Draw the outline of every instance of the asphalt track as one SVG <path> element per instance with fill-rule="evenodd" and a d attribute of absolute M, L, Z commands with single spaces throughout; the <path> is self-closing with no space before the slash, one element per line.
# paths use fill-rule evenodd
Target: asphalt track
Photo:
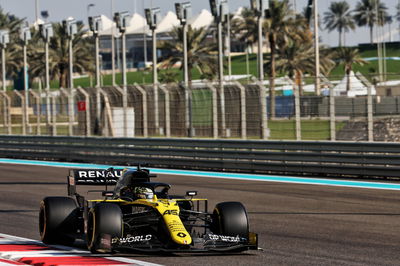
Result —
<path fill-rule="evenodd" d="M 273 182 L 242 180 L 235 180 L 169 175 L 159 175 L 158 181 L 172 183 L 172 194 L 182 194 L 187 190 L 199 190 L 199 196 L 209 198 L 210 207 L 221 201 L 241 201 L 247 208 L 250 220 L 251 230 L 258 233 L 260 238 L 259 244 L 264 250 L 263 252 L 251 251 L 236 255 L 198 255 L 179 254 L 167 256 L 163 255 L 123 255 L 139 260 L 168 265 L 400 265 L 400 191 L 392 190 L 296 184 Z M 38 239 L 38 209 L 40 200 L 45 196 L 65 195 L 67 169 L 63 168 L 23 165 L 0 164 L 0 232 L 27 238 Z"/>

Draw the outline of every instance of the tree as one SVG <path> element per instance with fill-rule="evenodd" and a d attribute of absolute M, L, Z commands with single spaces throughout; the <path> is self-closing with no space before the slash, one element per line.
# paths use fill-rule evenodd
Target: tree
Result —
<path fill-rule="evenodd" d="M 370 30 L 370 43 L 373 43 L 373 29 L 375 25 L 382 26 L 387 22 L 388 18 L 387 8 L 385 4 L 380 2 L 380 0 L 360 0 L 357 4 L 354 13 L 354 19 L 359 27 L 368 26 Z"/>
<path fill-rule="evenodd" d="M 246 7 L 241 11 L 240 17 L 236 17 L 236 18 L 232 20 L 232 28 L 235 34 L 237 34 L 237 38 L 241 41 L 246 43 L 247 45 L 251 45 L 257 43 L 258 41 L 258 23 L 256 14 L 254 10 Z"/>
<path fill-rule="evenodd" d="M 339 32 L 339 47 L 343 46 L 342 45 L 343 35 L 344 32 L 348 32 L 350 29 L 353 30 L 355 29 L 355 25 L 353 16 L 351 14 L 350 7 L 346 1 L 341 1 L 339 2 L 332 2 L 328 10 L 324 14 L 324 23 L 329 32 L 336 30 Z"/>
<path fill-rule="evenodd" d="M 217 48 L 216 43 L 207 43 L 206 40 L 208 33 L 206 27 L 194 29 L 189 25 L 187 35 L 188 69 L 189 83 L 192 79 L 192 69 L 197 68 L 203 77 L 213 75 L 214 76 L 217 72 L 217 63 L 215 55 Z M 176 63 L 181 62 L 181 69 L 183 69 L 183 31 L 182 27 L 175 27 L 170 34 L 173 40 L 162 42 L 159 47 L 168 53 L 166 57 L 162 61 L 162 65 L 166 67 L 173 67 Z"/>
<path fill-rule="evenodd" d="M 247 73 L 249 76 L 249 48 L 253 45 L 258 42 L 258 23 L 256 14 L 254 10 L 249 8 L 244 7 L 239 17 L 232 20 L 232 30 L 236 37 L 246 45 L 246 63 Z"/>
<path fill-rule="evenodd" d="M 346 90 L 349 91 L 351 87 L 350 80 L 350 74 L 353 68 L 353 65 L 356 64 L 361 65 L 368 64 L 368 62 L 362 59 L 358 49 L 356 49 L 349 47 L 341 47 L 336 51 L 335 58 L 338 64 L 343 64 L 345 72 L 347 79 Z"/>
<path fill-rule="evenodd" d="M 288 75 L 291 79 L 295 81 L 295 84 L 299 86 L 300 95 L 303 95 L 302 82 L 304 74 L 307 73 L 315 75 L 315 62 L 314 49 L 312 35 L 311 35 L 305 31 L 296 35 L 288 40 L 286 45 L 281 47 L 278 51 L 276 62 L 276 68 L 279 73 Z M 322 49 L 320 54 L 325 55 L 320 58 L 320 68 L 323 74 L 328 74 L 335 64 L 331 59 L 330 53 L 325 53 L 326 49 Z"/>
<path fill-rule="evenodd" d="M 275 83 L 276 73 L 275 58 L 277 51 L 277 44 L 278 38 L 285 42 L 289 33 L 295 29 L 296 24 L 296 20 L 288 0 L 279 1 L 277 0 L 271 0 L 269 4 L 269 11 L 265 20 L 264 27 L 267 33 L 271 51 L 270 52 L 269 79 L 269 83 L 270 91 L 269 95 L 271 100 L 270 106 L 270 110 L 271 118 L 275 118 Z"/>
<path fill-rule="evenodd" d="M 69 40 L 62 23 L 53 23 L 54 37 L 50 39 L 49 48 L 49 66 L 51 79 L 58 78 L 60 87 L 66 88 L 68 87 L 69 73 Z M 82 73 L 89 72 L 94 73 L 94 57 L 93 46 L 91 38 L 84 37 L 85 33 L 83 29 L 83 24 L 78 24 L 78 32 L 74 36 L 72 44 L 73 52 L 73 64 L 74 72 Z M 40 38 L 38 32 L 35 32 L 34 39 L 29 47 L 30 56 L 33 59 L 30 65 L 30 72 L 35 76 L 45 76 L 45 66 L 44 43 Z"/>

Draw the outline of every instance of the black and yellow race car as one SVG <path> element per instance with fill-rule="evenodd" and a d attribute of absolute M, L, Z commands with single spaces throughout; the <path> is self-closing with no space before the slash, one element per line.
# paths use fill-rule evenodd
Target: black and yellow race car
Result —
<path fill-rule="evenodd" d="M 71 170 L 68 178 L 68 197 L 47 197 L 41 200 L 39 218 L 39 230 L 42 241 L 46 244 L 55 244 L 72 245 L 76 239 L 86 240 L 88 249 L 93 253 L 126 252 L 135 251 L 200 252 L 238 252 L 251 249 L 258 249 L 257 234 L 249 232 L 248 216 L 245 207 L 239 202 L 224 202 L 217 204 L 212 212 L 208 212 L 208 206 L 207 199 L 197 199 L 197 191 L 188 191 L 185 196 L 177 196 L 169 195 L 170 184 L 150 181 L 153 176 L 148 169 L 143 169 L 139 167 L 132 169 L 89 169 Z M 77 185 L 100 185 L 105 186 L 105 190 L 91 190 L 87 192 L 98 192 L 102 194 L 102 199 L 88 200 L 77 192 Z M 114 186 L 113 190 L 109 190 L 109 186 Z"/>

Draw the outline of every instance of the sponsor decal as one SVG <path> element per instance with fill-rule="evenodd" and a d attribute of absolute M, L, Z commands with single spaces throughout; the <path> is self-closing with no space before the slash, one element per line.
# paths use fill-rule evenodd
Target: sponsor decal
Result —
<path fill-rule="evenodd" d="M 168 227 L 171 233 L 172 231 L 172 233 L 177 232 L 184 231 L 185 229 L 181 222 L 176 221 L 172 221 L 168 223 Z"/>
<path fill-rule="evenodd" d="M 165 215 L 179 215 L 177 210 L 167 210 L 162 214 Z"/>
<path fill-rule="evenodd" d="M 122 244 L 127 243 L 144 242 L 149 241 L 152 239 L 152 235 L 148 234 L 149 235 L 130 236 L 120 238 L 116 237 L 112 239 L 111 243 L 113 244 L 118 243 Z"/>
<path fill-rule="evenodd" d="M 100 170 L 77 170 L 76 173 L 75 172 L 77 178 L 90 178 L 88 179 L 95 178 L 117 178 L 121 177 L 121 171 L 117 170 L 112 171 Z"/>
<path fill-rule="evenodd" d="M 186 237 L 186 234 L 182 232 L 180 232 L 176 235 L 182 238 Z"/>
<path fill-rule="evenodd" d="M 76 185 L 87 184 L 99 185 L 104 184 L 115 184 L 122 175 L 122 170 L 120 169 L 114 169 L 113 171 L 109 171 L 101 169 L 85 169 L 83 170 L 71 170 L 73 171 L 73 175 L 75 179 Z"/>
<path fill-rule="evenodd" d="M 208 238 L 211 240 L 216 241 L 221 241 L 225 242 L 238 243 L 240 240 L 239 236 L 234 237 L 232 236 L 217 235 L 213 234 L 208 234 Z"/>
<path fill-rule="evenodd" d="M 119 171 L 115 171 L 97 170 L 78 170 L 77 172 L 78 178 L 110 178 L 121 177 L 121 172 Z"/>

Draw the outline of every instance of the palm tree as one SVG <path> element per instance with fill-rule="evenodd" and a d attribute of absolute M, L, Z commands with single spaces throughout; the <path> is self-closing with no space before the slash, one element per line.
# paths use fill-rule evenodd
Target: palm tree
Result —
<path fill-rule="evenodd" d="M 256 14 L 254 10 L 249 8 L 245 7 L 241 12 L 240 16 L 232 20 L 231 27 L 234 34 L 236 34 L 236 38 L 246 44 L 246 63 L 247 73 L 249 76 L 249 57 L 250 49 L 248 49 L 258 42 L 258 23 Z"/>
<path fill-rule="evenodd" d="M 370 30 L 370 42 L 373 43 L 373 29 L 375 25 L 382 26 L 387 22 L 388 18 L 387 8 L 385 4 L 380 2 L 380 0 L 360 0 L 357 4 L 354 13 L 354 19 L 358 26 L 368 26 Z"/>
<path fill-rule="evenodd" d="M 356 49 L 349 47 L 341 47 L 336 51 L 335 58 L 338 64 L 343 64 L 345 72 L 347 79 L 346 90 L 349 91 L 351 87 L 350 80 L 350 74 L 353 68 L 353 65 L 356 64 L 361 65 L 368 64 L 368 62 L 362 59 L 358 49 Z"/>
<path fill-rule="evenodd" d="M 66 88 L 68 86 L 69 74 L 69 44 L 68 37 L 62 24 L 60 23 L 53 23 L 54 37 L 50 40 L 49 47 L 49 64 L 51 79 L 59 78 L 60 87 Z M 73 58 L 74 72 L 82 73 L 89 72 L 94 73 L 94 58 L 92 50 L 93 45 L 90 38 L 84 38 L 83 24 L 78 24 L 78 33 L 74 36 L 72 44 L 73 48 Z M 44 76 L 45 67 L 44 54 L 44 45 L 37 32 L 34 35 L 35 41 L 30 42 L 32 43 L 30 50 L 33 61 L 30 66 L 30 72 L 35 76 Z"/>
<path fill-rule="evenodd" d="M 342 45 L 343 33 L 355 29 L 354 19 L 351 14 L 350 7 L 346 1 L 342 1 L 338 2 L 332 2 L 327 12 L 324 13 L 324 23 L 329 32 L 334 30 L 338 30 L 339 34 L 339 47 L 343 46 Z"/>
<path fill-rule="evenodd" d="M 238 17 L 232 20 L 232 28 L 236 35 L 237 34 L 238 39 L 243 42 L 246 42 L 246 44 L 250 45 L 254 44 L 258 42 L 258 26 L 257 17 L 254 10 L 246 7 L 241 11 L 240 17 Z"/>
<path fill-rule="evenodd" d="M 207 34 L 208 34 L 206 27 L 194 29 L 189 25 L 187 35 L 188 61 L 188 69 L 189 83 L 192 79 L 192 69 L 197 68 L 203 77 L 207 77 L 214 76 L 217 72 L 217 64 L 215 54 L 217 47 L 215 43 L 206 43 Z M 182 27 L 175 27 L 170 34 L 173 40 L 162 42 L 159 47 L 169 53 L 162 61 L 162 66 L 171 67 L 179 62 L 183 62 L 183 31 Z M 181 64 L 181 69 L 183 69 L 183 64 Z"/>
<path fill-rule="evenodd" d="M 293 38 L 289 39 L 286 45 L 281 47 L 278 51 L 276 62 L 276 70 L 282 74 L 287 74 L 299 87 L 300 96 L 303 94 L 302 87 L 303 74 L 307 73 L 315 75 L 315 62 L 314 49 L 312 35 L 305 31 L 300 34 L 298 34 Z M 320 63 L 320 68 L 323 74 L 327 74 L 335 65 L 331 58 L 330 53 L 325 52 L 326 49 L 321 49 L 321 54 Z"/>
<path fill-rule="evenodd" d="M 269 11 L 266 19 L 264 24 L 265 30 L 268 34 L 268 38 L 270 45 L 270 50 L 269 81 L 270 91 L 269 95 L 271 100 L 270 106 L 270 110 L 271 118 L 275 118 L 275 83 L 276 73 L 275 58 L 277 51 L 277 44 L 278 38 L 285 41 L 290 32 L 292 32 L 296 24 L 296 20 L 293 15 L 293 11 L 290 7 L 289 1 L 287 0 L 280 1 L 276 0 L 271 0 L 269 4 Z"/>

